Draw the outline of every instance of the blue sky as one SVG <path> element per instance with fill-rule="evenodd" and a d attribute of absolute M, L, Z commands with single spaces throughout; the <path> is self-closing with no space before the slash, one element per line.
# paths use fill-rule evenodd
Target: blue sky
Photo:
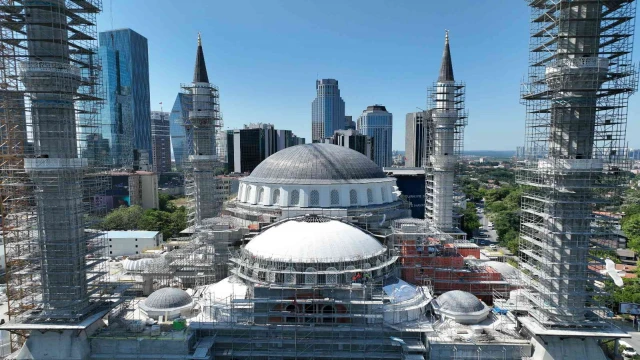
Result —
<path fill-rule="evenodd" d="M 436 80 L 442 55 L 445 29 L 449 29 L 455 77 L 467 83 L 467 106 L 470 116 L 465 135 L 465 150 L 513 150 L 524 143 L 525 108 L 519 102 L 520 83 L 527 71 L 529 11 L 523 0 L 450 0 L 446 1 L 362 0 L 229 0 L 103 0 L 104 11 L 99 18 L 98 31 L 128 27 L 149 38 L 151 105 L 153 110 L 158 110 L 162 101 L 165 112 L 170 110 L 181 84 L 191 82 L 197 43 L 197 32 L 201 32 L 210 81 L 219 86 L 225 128 L 236 128 L 251 122 L 269 122 L 281 129 L 290 129 L 310 142 L 311 128 L 311 103 L 315 96 L 315 77 L 338 79 L 348 115 L 358 116 L 369 104 L 382 103 L 394 116 L 393 149 L 404 150 L 405 114 L 426 107 L 427 88 Z M 640 94 L 630 99 L 627 139 L 631 147 L 640 147 Z"/>

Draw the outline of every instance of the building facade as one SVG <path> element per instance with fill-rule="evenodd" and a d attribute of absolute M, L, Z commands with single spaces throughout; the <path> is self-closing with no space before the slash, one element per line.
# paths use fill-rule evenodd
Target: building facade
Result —
<path fill-rule="evenodd" d="M 305 139 L 295 136 L 291 130 L 279 130 L 275 129 L 273 124 L 268 124 L 259 123 L 246 125 L 243 129 L 228 130 L 226 139 L 227 145 L 227 167 L 228 171 L 238 173 L 250 173 L 266 158 L 278 151 L 289 147 L 306 143 Z"/>
<path fill-rule="evenodd" d="M 373 161 L 381 167 L 388 167 L 392 165 L 392 114 L 388 112 L 384 106 L 380 105 L 367 106 L 367 108 L 358 119 L 357 124 L 358 131 L 362 134 L 373 138 L 374 146 L 374 150 Z"/>
<path fill-rule="evenodd" d="M 424 122 L 429 120 L 429 111 L 421 111 L 406 114 L 405 152 L 405 167 L 423 167 L 423 157 L 427 148 L 428 137 L 430 127 Z"/>
<path fill-rule="evenodd" d="M 189 153 L 189 147 L 191 135 L 190 127 L 183 126 L 184 122 L 188 123 L 189 112 L 192 108 L 192 102 L 191 95 L 183 92 L 177 94 L 176 98 L 169 117 L 170 137 L 172 153 L 172 158 L 176 169 L 181 170 L 184 162 Z"/>
<path fill-rule="evenodd" d="M 133 161 L 133 150 L 146 151 L 151 159 L 152 153 L 148 54 L 147 38 L 130 29 L 118 29 L 99 33 L 99 55 L 101 60 L 105 98 L 105 104 L 102 111 L 103 124 L 102 131 L 102 136 L 110 142 L 112 166 L 117 167 L 129 168 Z"/>
<path fill-rule="evenodd" d="M 109 257 L 126 256 L 130 256 L 140 254 L 146 250 L 155 249 L 159 247 L 163 240 L 163 234 L 157 231 L 108 231 L 106 234 L 108 240 L 109 252 Z"/>
<path fill-rule="evenodd" d="M 152 153 L 152 163 L 154 172 L 159 173 L 171 172 L 171 150 L 170 127 L 170 123 L 169 119 L 170 113 L 158 111 L 152 111 L 151 116 Z"/>
<path fill-rule="evenodd" d="M 345 124 L 344 129 L 347 130 L 355 130 L 356 128 L 356 124 L 354 120 L 353 122 L 353 117 L 351 116 L 345 116 Z"/>
<path fill-rule="evenodd" d="M 336 130 L 345 129 L 345 103 L 340 94 L 340 90 L 338 86 L 338 81 L 334 79 L 323 79 L 316 81 L 317 98 L 312 103 L 312 142 L 321 142 L 326 137 L 331 135 Z"/>
<path fill-rule="evenodd" d="M 373 161 L 374 147 L 374 141 L 371 137 L 361 134 L 356 130 L 349 130 L 336 130 L 333 135 L 333 136 L 325 138 L 323 142 L 346 147 L 359 152 L 366 156 Z"/>

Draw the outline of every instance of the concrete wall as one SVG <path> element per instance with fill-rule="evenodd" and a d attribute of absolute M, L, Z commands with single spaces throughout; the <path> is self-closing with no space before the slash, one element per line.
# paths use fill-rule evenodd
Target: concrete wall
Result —
<path fill-rule="evenodd" d="M 145 238 L 125 237 L 110 237 L 107 241 L 109 245 L 109 256 L 113 257 L 120 256 L 129 256 L 139 254 L 146 250 L 158 247 L 162 241 L 162 233 L 158 233 L 155 237 Z"/>

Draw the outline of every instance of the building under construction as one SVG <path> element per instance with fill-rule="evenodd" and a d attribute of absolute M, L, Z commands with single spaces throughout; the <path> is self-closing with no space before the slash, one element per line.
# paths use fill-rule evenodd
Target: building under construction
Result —
<path fill-rule="evenodd" d="M 216 181 L 215 176 L 223 173 L 223 166 L 217 157 L 216 140 L 217 129 L 222 125 L 222 119 L 219 107 L 219 97 L 218 88 L 209 81 L 200 35 L 198 33 L 198 45 L 193 80 L 192 84 L 182 84 L 182 89 L 191 96 L 192 106 L 187 119 L 182 119 L 185 132 L 191 134 L 188 146 L 188 154 L 185 178 L 185 192 L 189 199 L 190 224 L 198 224 L 204 219 L 219 215 L 221 208 L 217 206 L 216 195 Z"/>
<path fill-rule="evenodd" d="M 521 265 L 527 286 L 523 293 L 529 301 L 529 317 L 521 319 L 529 331 L 538 335 L 557 329 L 582 329 L 580 336 L 589 336 L 587 331 L 605 332 L 606 324 L 601 316 L 608 310 L 607 304 L 598 302 L 606 295 L 592 283 L 600 275 L 588 269 L 589 264 L 602 261 L 589 255 L 592 246 L 609 250 L 617 246 L 613 222 L 596 219 L 594 212 L 618 205 L 627 162 L 624 155 L 628 97 L 635 91 L 637 84 L 636 68 L 632 62 L 632 54 L 636 4 L 635 0 L 528 0 L 531 11 L 531 31 L 529 73 L 523 88 L 522 98 L 527 108 L 526 133 L 526 162 L 517 175 L 517 182 L 524 186 L 520 238 Z M 549 345 L 549 352 L 559 349 Z M 576 335 L 568 330 L 566 337 Z"/>
<path fill-rule="evenodd" d="M 103 309 L 101 284 L 106 270 L 103 237 L 85 231 L 101 207 L 98 196 L 106 181 L 96 149 L 101 146 L 98 116 L 101 103 L 99 67 L 96 54 L 96 16 L 101 6 L 100 0 L 1 0 L 0 6 L 0 193 L 2 208 L 2 237 L 7 267 L 8 322 L 4 328 L 12 331 L 12 347 L 16 350 L 24 340 L 23 331 L 30 329 L 48 330 L 60 324 L 65 331 L 69 325 L 78 324 Z M 37 353 L 39 344 L 34 339 L 32 353 Z"/>
<path fill-rule="evenodd" d="M 425 170 L 426 191 L 425 200 L 426 220 L 441 231 L 464 238 L 464 234 L 460 231 L 458 222 L 454 216 L 454 193 L 455 175 L 458 158 L 462 152 L 464 140 L 463 135 L 464 127 L 467 123 L 467 114 L 464 108 L 465 92 L 465 84 L 455 81 L 450 51 L 449 37 L 447 32 L 441 66 L 438 80 L 428 92 L 428 111 L 423 125 L 428 128 L 423 132 L 427 135 L 424 143 L 426 144 L 423 159 Z"/>

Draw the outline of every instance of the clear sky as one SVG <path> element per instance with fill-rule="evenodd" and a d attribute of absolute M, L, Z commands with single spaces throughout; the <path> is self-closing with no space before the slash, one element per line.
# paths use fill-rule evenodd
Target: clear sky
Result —
<path fill-rule="evenodd" d="M 338 79 L 347 114 L 357 118 L 368 105 L 383 104 L 394 116 L 393 149 L 404 150 L 405 114 L 426 107 L 427 89 L 437 78 L 444 42 L 444 30 L 449 29 L 455 78 L 467 84 L 467 106 L 470 116 L 465 135 L 465 150 L 513 150 L 524 143 L 525 107 L 519 103 L 520 83 L 527 70 L 528 53 L 529 11 L 523 0 L 234 0 L 103 0 L 104 11 L 99 18 L 98 31 L 128 27 L 148 38 L 149 46 L 151 108 L 159 111 L 161 101 L 165 111 L 170 111 L 181 84 L 192 81 L 197 42 L 197 32 L 201 32 L 210 81 L 219 86 L 225 128 L 237 128 L 252 122 L 268 122 L 280 129 L 289 129 L 310 141 L 311 133 L 311 103 L 315 96 L 316 77 Z M 631 97 L 627 137 L 630 147 L 640 147 L 640 94 Z"/>

